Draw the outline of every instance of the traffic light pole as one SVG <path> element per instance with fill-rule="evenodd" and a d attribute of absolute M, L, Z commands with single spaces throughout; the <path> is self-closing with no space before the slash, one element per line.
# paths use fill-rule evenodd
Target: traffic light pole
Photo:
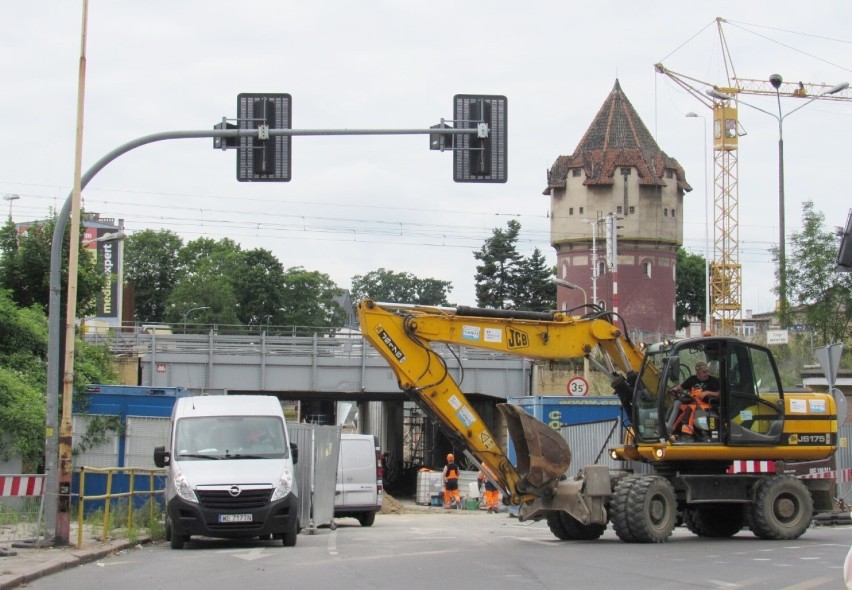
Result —
<path fill-rule="evenodd" d="M 49 286 L 47 375 L 45 437 L 45 471 L 46 479 L 44 512 L 46 537 L 45 544 L 69 545 L 70 535 L 71 483 L 72 456 L 71 425 L 72 392 L 70 386 L 60 387 L 60 374 L 64 374 L 63 383 L 73 384 L 73 354 L 66 354 L 65 366 L 62 372 L 61 340 L 62 336 L 61 297 L 61 271 L 64 236 L 72 209 L 74 190 L 71 191 L 57 216 L 51 246 Z M 122 155 L 144 145 L 168 140 L 209 138 L 228 139 L 244 137 L 370 135 L 459 135 L 483 133 L 475 129 L 397 129 L 375 130 L 341 129 L 337 130 L 303 129 L 242 129 L 183 130 L 157 133 L 137 138 L 111 151 L 99 160 L 80 177 L 79 190 L 82 191 L 95 176 L 110 163 Z M 67 430 L 60 445 L 59 432 L 60 424 Z M 76 318 L 68 317 L 65 324 L 73 326 Z M 76 244 L 69 244 L 70 249 L 77 248 Z M 62 412 L 60 417 L 60 399 Z"/>

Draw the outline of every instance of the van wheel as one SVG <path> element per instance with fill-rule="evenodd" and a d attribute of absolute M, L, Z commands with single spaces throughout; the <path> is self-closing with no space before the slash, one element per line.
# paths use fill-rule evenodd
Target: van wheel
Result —
<path fill-rule="evenodd" d="M 356 517 L 359 522 L 361 526 L 366 527 L 372 526 L 374 524 L 376 512 L 368 512 L 366 513 L 361 513 Z"/>
<path fill-rule="evenodd" d="M 178 535 L 173 532 L 170 539 L 170 545 L 171 549 L 175 549 L 178 550 L 184 548 L 184 542 L 190 538 L 184 536 Z"/>
<path fill-rule="evenodd" d="M 283 546 L 288 547 L 294 547 L 297 542 L 297 537 L 298 533 L 294 530 L 283 534 L 282 539 Z"/>
<path fill-rule="evenodd" d="M 172 528 L 170 519 L 166 515 L 165 522 L 165 527 L 164 536 L 166 541 L 171 541 L 172 537 Z"/>

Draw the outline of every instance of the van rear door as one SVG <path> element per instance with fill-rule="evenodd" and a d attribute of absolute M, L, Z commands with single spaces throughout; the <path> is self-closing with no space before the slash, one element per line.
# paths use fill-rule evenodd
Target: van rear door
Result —
<path fill-rule="evenodd" d="M 377 506 L 378 502 L 376 450 L 372 437 L 348 437 L 344 436 L 341 440 L 337 479 L 339 493 L 335 497 L 335 506 L 344 506 L 348 508 Z"/>

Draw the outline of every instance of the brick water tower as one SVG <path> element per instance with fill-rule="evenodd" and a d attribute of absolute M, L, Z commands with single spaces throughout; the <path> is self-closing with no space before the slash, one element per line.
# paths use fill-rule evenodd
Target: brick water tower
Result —
<path fill-rule="evenodd" d="M 655 340 L 675 333 L 676 251 L 683 242 L 683 197 L 691 188 L 679 163 L 660 149 L 616 80 L 614 87 L 572 154 L 558 157 L 548 173 L 545 194 L 550 196 L 551 242 L 557 253 L 557 277 L 580 288 L 557 288 L 557 307 L 563 310 L 593 302 L 608 310 L 615 311 L 623 318 L 631 335 L 640 339 Z M 616 232 L 609 236 L 607 224 Z"/>

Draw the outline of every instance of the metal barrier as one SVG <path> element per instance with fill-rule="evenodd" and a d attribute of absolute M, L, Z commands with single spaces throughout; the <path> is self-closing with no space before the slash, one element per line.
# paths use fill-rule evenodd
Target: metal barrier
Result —
<path fill-rule="evenodd" d="M 37 540 L 42 522 L 45 479 L 45 475 L 10 474 L 0 475 L 0 542 L 8 542 Z M 0 557 L 4 553 L 0 549 Z"/>
<path fill-rule="evenodd" d="M 106 541 L 112 500 L 128 498 L 127 520 L 126 525 L 128 529 L 132 528 L 136 502 L 137 498 L 147 496 L 145 503 L 149 504 L 150 516 L 152 522 L 156 514 L 155 509 L 155 498 L 164 494 L 164 488 L 157 489 L 155 485 L 157 478 L 165 479 L 166 471 L 162 469 L 154 469 L 125 467 L 107 468 L 81 467 L 79 474 L 78 514 L 77 523 L 77 548 L 81 547 L 83 543 L 83 537 L 86 502 L 103 502 L 102 534 L 101 539 Z M 106 475 L 106 482 L 103 494 L 87 496 L 85 492 L 86 480 L 86 475 Z M 113 492 L 114 474 L 126 474 L 128 478 L 127 483 L 127 491 Z M 147 480 L 147 489 L 137 490 L 136 486 L 138 481 L 137 474 L 143 474 L 142 481 Z"/>

